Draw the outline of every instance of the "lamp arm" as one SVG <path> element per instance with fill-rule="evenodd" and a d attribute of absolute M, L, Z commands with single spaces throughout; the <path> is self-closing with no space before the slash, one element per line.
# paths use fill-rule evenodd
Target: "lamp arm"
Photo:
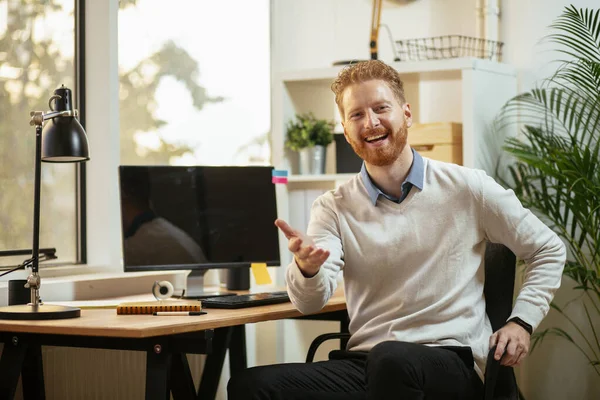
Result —
<path fill-rule="evenodd" d="M 36 308 L 39 304 L 39 290 L 41 283 L 40 277 L 38 272 L 39 268 L 39 248 L 40 224 L 41 192 L 41 159 L 42 123 L 36 124 L 35 129 L 36 138 L 35 143 L 35 157 L 34 164 L 35 168 L 34 175 L 34 207 L 33 230 L 32 263 L 31 261 L 31 273 L 28 277 L 26 287 L 30 288 L 31 292 L 31 304 Z M 43 123 L 43 113 L 37 112 L 32 112 L 32 123 L 36 117 L 41 117 Z"/>
<path fill-rule="evenodd" d="M 78 117 L 78 110 L 65 110 L 63 111 L 53 111 L 51 112 L 33 111 L 30 112 L 31 119 L 30 120 L 30 126 L 41 126 L 46 120 L 58 117 Z"/>
<path fill-rule="evenodd" d="M 378 57 L 377 50 L 377 45 L 379 30 L 381 14 L 382 0 L 373 0 L 372 5 L 372 17 L 371 26 L 370 47 L 371 59 L 375 61 Z"/>

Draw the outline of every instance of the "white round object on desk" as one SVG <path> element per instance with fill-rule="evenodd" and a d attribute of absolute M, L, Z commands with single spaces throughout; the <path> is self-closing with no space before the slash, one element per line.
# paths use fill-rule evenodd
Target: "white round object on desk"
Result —
<path fill-rule="evenodd" d="M 163 300 L 172 297 L 174 292 L 174 288 L 172 284 L 168 281 L 155 281 L 153 285 L 152 292 L 154 296 L 157 300 Z"/>

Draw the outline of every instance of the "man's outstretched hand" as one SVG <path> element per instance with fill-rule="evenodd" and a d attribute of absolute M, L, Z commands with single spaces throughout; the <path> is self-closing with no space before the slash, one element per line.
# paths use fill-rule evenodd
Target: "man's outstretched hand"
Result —
<path fill-rule="evenodd" d="M 494 357 L 497 361 L 501 359 L 501 365 L 508 366 L 519 366 L 523 359 L 528 354 L 530 343 L 530 334 L 521 326 L 514 322 L 508 322 L 506 325 L 494 333 L 490 338 L 490 347 L 497 345 Z"/>
<path fill-rule="evenodd" d="M 294 229 L 282 219 L 276 219 L 275 224 L 284 234 L 288 240 L 288 248 L 294 255 L 296 262 L 305 277 L 311 277 L 317 274 L 322 264 L 326 261 L 330 254 L 328 250 L 317 248 L 311 238 Z"/>

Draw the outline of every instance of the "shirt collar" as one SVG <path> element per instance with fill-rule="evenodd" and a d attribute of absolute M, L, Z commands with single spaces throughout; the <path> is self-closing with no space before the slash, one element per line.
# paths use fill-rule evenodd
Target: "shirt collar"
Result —
<path fill-rule="evenodd" d="M 423 190 L 424 180 L 424 162 L 422 157 L 418 152 L 411 148 L 413 155 L 413 162 L 409 171 L 408 175 L 402 185 L 409 183 L 415 186 L 420 190 Z M 379 196 L 384 194 L 379 188 L 377 188 L 371 179 L 366 169 L 364 161 L 361 168 L 361 177 L 373 205 L 375 205 Z"/>

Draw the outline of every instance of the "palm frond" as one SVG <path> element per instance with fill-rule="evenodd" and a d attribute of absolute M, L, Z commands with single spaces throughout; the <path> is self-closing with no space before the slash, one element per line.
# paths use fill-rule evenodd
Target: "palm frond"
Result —
<path fill-rule="evenodd" d="M 549 36 L 550 40 L 563 46 L 558 49 L 561 52 L 577 59 L 586 59 L 600 62 L 600 10 L 578 9 L 572 5 L 567 7 L 564 12 L 550 27 L 558 31 L 557 33 Z"/>
<path fill-rule="evenodd" d="M 553 327 L 534 334 L 532 352 L 546 337 L 555 336 L 568 341 L 584 354 L 595 371 L 600 376 L 600 331 L 595 325 L 600 315 L 600 10 L 579 9 L 569 5 L 551 27 L 555 32 L 548 37 L 566 57 L 553 75 L 543 81 L 535 88 L 508 101 L 501 110 L 494 124 L 495 129 L 503 129 L 510 125 L 516 125 L 521 135 L 506 140 L 503 147 L 513 162 L 508 167 L 508 177 L 501 183 L 512 188 L 524 206 L 532 210 L 565 241 L 569 249 L 569 258 L 563 273 L 576 283 L 573 290 L 580 294 L 562 308 L 552 302 L 552 310 L 563 316 L 577 334 L 572 334 L 561 328 Z M 571 317 L 565 308 L 576 303 L 582 306 L 586 319 L 582 324 L 591 326 L 592 338 Z"/>

